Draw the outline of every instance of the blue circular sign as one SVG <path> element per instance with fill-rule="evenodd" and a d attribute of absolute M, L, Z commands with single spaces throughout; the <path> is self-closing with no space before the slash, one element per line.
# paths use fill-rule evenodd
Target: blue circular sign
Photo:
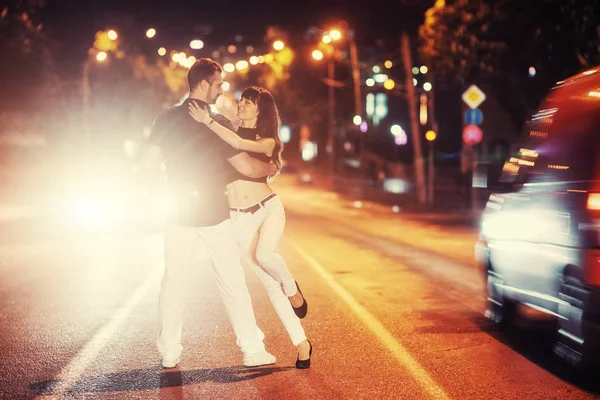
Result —
<path fill-rule="evenodd" d="M 465 112 L 464 117 L 465 123 L 468 125 L 479 125 L 482 123 L 483 119 L 483 114 L 480 109 L 476 108 L 478 109 L 470 109 Z"/>

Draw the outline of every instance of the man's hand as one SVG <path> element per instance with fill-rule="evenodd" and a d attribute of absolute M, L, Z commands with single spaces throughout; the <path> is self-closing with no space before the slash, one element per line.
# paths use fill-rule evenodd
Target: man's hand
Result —
<path fill-rule="evenodd" d="M 241 152 L 234 156 L 229 158 L 228 161 L 238 172 L 250 178 L 259 178 L 274 174 L 277 168 L 275 164 L 261 161 L 251 157 L 245 152 Z"/>

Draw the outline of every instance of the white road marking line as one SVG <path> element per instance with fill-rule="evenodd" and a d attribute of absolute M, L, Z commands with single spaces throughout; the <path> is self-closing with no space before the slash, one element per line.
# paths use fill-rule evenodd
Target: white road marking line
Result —
<path fill-rule="evenodd" d="M 289 241 L 298 253 L 303 257 L 334 291 L 378 338 L 382 343 L 409 372 L 423 391 L 427 393 L 430 398 L 437 399 L 449 399 L 447 394 L 427 372 L 396 339 L 383 325 L 344 288 L 336 282 L 332 275 L 317 261 L 307 252 L 301 247 L 293 241 Z"/>
<path fill-rule="evenodd" d="M 100 352 L 104 349 L 134 308 L 144 299 L 149 291 L 159 278 L 163 270 L 162 268 L 156 268 L 136 290 L 123 306 L 115 313 L 107 324 L 102 327 L 66 367 L 62 369 L 57 378 L 58 383 L 52 389 L 52 394 L 39 396 L 35 399 L 63 399 L 65 394 L 81 377 L 87 368 L 96 358 Z"/>

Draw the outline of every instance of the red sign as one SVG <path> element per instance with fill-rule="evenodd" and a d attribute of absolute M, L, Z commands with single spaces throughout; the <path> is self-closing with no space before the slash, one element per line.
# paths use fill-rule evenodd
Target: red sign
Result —
<path fill-rule="evenodd" d="M 477 144 L 481 142 L 483 133 L 481 129 L 476 125 L 471 124 L 466 126 L 463 130 L 463 139 L 465 143 L 472 146 Z"/>

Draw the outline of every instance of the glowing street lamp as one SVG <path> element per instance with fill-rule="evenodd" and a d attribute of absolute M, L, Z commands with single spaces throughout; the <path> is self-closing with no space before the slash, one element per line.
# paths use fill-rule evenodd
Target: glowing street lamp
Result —
<path fill-rule="evenodd" d="M 396 124 L 395 124 L 390 127 L 390 130 L 392 134 L 392 135 L 397 136 L 403 134 L 401 133 L 405 131 L 403 129 L 400 125 Z"/>
<path fill-rule="evenodd" d="M 109 39 L 114 41 L 115 40 L 118 38 L 118 35 L 116 31 L 114 30 L 110 30 L 108 33 L 108 37 Z"/>
<path fill-rule="evenodd" d="M 231 63 L 227 63 L 223 65 L 223 70 L 226 72 L 231 73 L 235 71 L 235 65 Z"/>
<path fill-rule="evenodd" d="M 282 51 L 285 46 L 285 44 L 280 40 L 278 40 L 273 43 L 273 48 L 278 51 Z"/>
<path fill-rule="evenodd" d="M 204 43 L 202 40 L 198 39 L 195 39 L 191 41 L 189 46 L 192 49 L 198 50 L 203 48 L 204 47 Z"/>
<path fill-rule="evenodd" d="M 151 28 L 147 30 L 146 35 L 147 38 L 151 38 L 155 37 L 156 33 L 156 29 L 152 28 Z"/>
<path fill-rule="evenodd" d="M 432 142 L 436 140 L 437 136 L 436 132 L 433 130 L 428 130 L 425 135 L 426 140 L 430 142 Z"/>
<path fill-rule="evenodd" d="M 241 60 L 237 62 L 235 66 L 237 70 L 244 70 L 248 68 L 249 67 L 249 63 L 248 62 L 244 60 Z"/>
<path fill-rule="evenodd" d="M 103 51 L 97 52 L 96 59 L 98 62 L 102 62 L 106 60 L 107 58 L 107 53 Z"/>
<path fill-rule="evenodd" d="M 323 59 L 323 53 L 319 50 L 315 50 L 312 52 L 312 56 L 315 60 L 319 61 Z"/>
<path fill-rule="evenodd" d="M 342 36 L 340 31 L 336 29 L 334 29 L 329 32 L 329 35 L 333 41 L 335 41 L 340 40 Z"/>

